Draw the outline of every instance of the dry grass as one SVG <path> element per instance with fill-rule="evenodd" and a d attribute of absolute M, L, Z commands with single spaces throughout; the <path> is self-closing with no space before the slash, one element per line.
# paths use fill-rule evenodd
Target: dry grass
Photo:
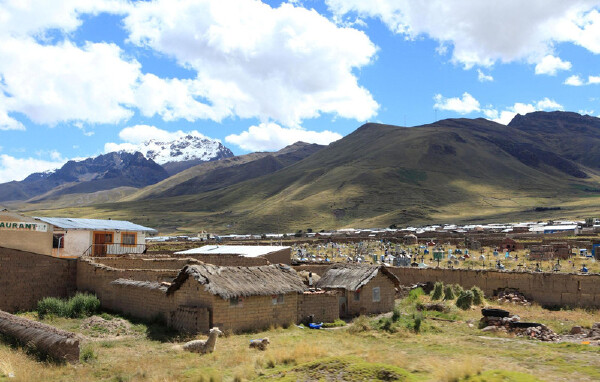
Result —
<path fill-rule="evenodd" d="M 481 380 L 493 370 L 540 375 L 546 380 L 590 380 L 600 376 L 600 348 L 580 345 L 549 344 L 505 335 L 485 335 L 480 331 L 467 325 L 467 320 L 477 320 L 480 316 L 478 308 L 460 313 L 457 322 L 425 320 L 423 332 L 418 335 L 406 330 L 392 333 L 374 329 L 373 319 L 362 318 L 348 327 L 332 330 L 318 330 L 300 329 L 294 326 L 287 329 L 275 328 L 259 333 L 219 337 L 215 353 L 203 356 L 174 349 L 176 343 L 154 341 L 145 336 L 145 325 L 136 325 L 138 336 L 118 340 L 92 341 L 84 345 L 90 347 L 98 357 L 90 362 L 73 365 L 58 365 L 41 362 L 17 349 L 0 344 L 0 380 L 4 382 L 4 374 L 15 373 L 15 381 L 84 381 L 102 380 L 125 381 L 210 381 L 251 380 L 261 376 L 287 372 L 310 362 L 331 357 L 357 357 L 370 364 L 384 364 L 405 369 L 418 380 L 453 381 L 468 379 Z M 531 321 L 547 322 L 553 327 L 564 321 L 568 327 L 600 320 L 600 313 L 580 310 L 551 312 L 538 307 L 514 307 L 514 312 Z M 271 343 L 266 352 L 248 348 L 249 340 L 269 336 Z M 78 331 L 79 319 L 61 319 L 50 322 L 55 325 Z M 412 307 L 405 303 L 401 306 L 407 313 Z M 426 302 L 429 296 L 419 296 L 420 302 Z M 354 327 L 361 325 L 362 329 L 357 331 Z"/>

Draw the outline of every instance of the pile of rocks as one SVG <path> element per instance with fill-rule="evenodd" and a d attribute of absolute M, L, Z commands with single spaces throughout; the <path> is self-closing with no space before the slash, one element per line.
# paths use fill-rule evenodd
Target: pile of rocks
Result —
<path fill-rule="evenodd" d="M 511 315 L 508 311 L 500 309 L 491 309 L 482 309 L 483 316 L 479 325 L 483 327 L 482 331 L 487 332 L 501 332 L 514 333 L 515 335 L 537 339 L 543 341 L 556 341 L 561 338 L 554 332 L 545 325 L 537 323 L 521 322 L 519 315 Z"/>
<path fill-rule="evenodd" d="M 531 304 L 523 294 L 516 290 L 512 289 L 506 289 L 499 292 L 497 302 L 500 303 L 508 303 L 521 305 L 526 306 L 530 306 Z"/>
<path fill-rule="evenodd" d="M 563 340 L 571 342 L 581 342 L 588 341 L 592 344 L 600 345 L 600 322 L 596 322 L 598 323 L 594 323 L 591 329 L 582 328 L 581 326 L 575 326 L 571 328 L 570 334 L 563 336 Z"/>

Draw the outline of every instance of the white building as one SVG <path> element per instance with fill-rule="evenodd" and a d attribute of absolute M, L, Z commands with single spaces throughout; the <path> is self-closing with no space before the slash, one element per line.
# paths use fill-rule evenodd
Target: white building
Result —
<path fill-rule="evenodd" d="M 37 217 L 35 219 L 51 225 L 53 229 L 53 244 L 52 255 L 57 257 L 102 256 L 119 255 L 133 253 L 143 253 L 146 248 L 145 240 L 146 236 L 156 234 L 156 230 L 126 221 L 90 219 Z"/>

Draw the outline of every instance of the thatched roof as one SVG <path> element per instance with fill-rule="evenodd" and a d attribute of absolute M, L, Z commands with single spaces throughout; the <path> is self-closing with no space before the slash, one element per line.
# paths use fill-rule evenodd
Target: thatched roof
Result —
<path fill-rule="evenodd" d="M 251 267 L 223 267 L 206 264 L 200 265 L 187 265 L 181 270 L 168 289 L 167 294 L 174 293 L 190 276 L 205 287 L 206 292 L 217 295 L 224 299 L 229 299 L 235 297 L 243 297 L 259 295 L 269 295 L 293 293 L 301 293 L 307 290 L 301 279 L 293 269 L 285 265 L 271 265 Z"/>
<path fill-rule="evenodd" d="M 327 289 L 344 289 L 352 291 L 356 291 L 365 285 L 380 272 L 389 278 L 397 287 L 400 283 L 398 278 L 393 274 L 384 266 L 357 265 L 351 264 L 334 264 L 322 276 L 320 280 L 316 283 L 316 287 Z"/>

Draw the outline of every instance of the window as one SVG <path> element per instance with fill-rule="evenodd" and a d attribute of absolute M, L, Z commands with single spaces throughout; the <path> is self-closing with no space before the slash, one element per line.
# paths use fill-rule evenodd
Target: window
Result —
<path fill-rule="evenodd" d="M 54 234 L 53 237 L 53 248 L 64 248 L 64 234 Z"/>
<path fill-rule="evenodd" d="M 284 303 L 284 296 L 283 294 L 280 294 L 272 296 L 272 303 L 273 305 L 282 304 Z"/>
<path fill-rule="evenodd" d="M 373 302 L 379 302 L 380 300 L 380 287 L 374 287 L 373 290 Z"/>
<path fill-rule="evenodd" d="M 360 290 L 358 290 L 354 292 L 354 301 L 360 301 Z"/>
<path fill-rule="evenodd" d="M 238 297 L 234 297 L 229 299 L 230 305 L 231 307 L 240 306 L 242 305 L 242 299 Z"/>
<path fill-rule="evenodd" d="M 123 245 L 136 245 L 136 238 L 137 234 L 135 233 L 122 233 L 121 236 L 121 240 Z"/>

